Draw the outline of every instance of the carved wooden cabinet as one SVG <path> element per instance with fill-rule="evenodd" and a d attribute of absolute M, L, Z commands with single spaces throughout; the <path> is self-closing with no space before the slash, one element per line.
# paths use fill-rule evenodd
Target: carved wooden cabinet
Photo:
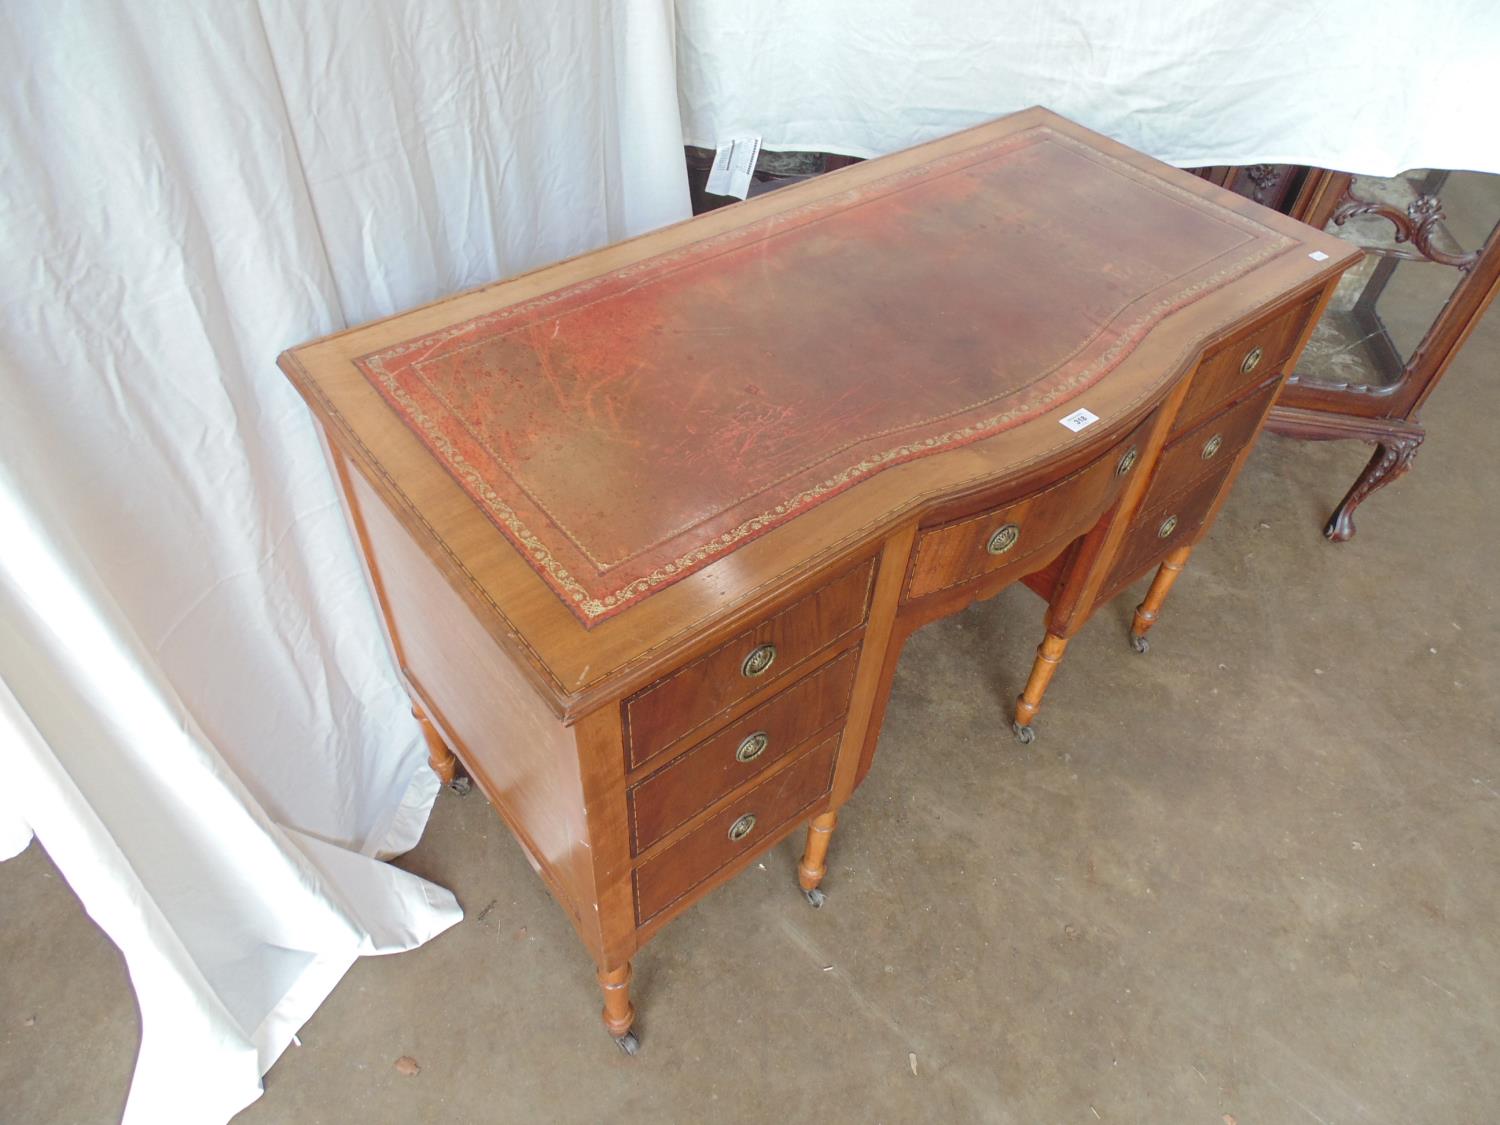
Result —
<path fill-rule="evenodd" d="M 1285 436 L 1315 440 L 1357 439 L 1377 446 L 1370 461 L 1332 513 L 1324 529 L 1329 540 L 1345 541 L 1354 535 L 1353 510 L 1373 493 L 1408 470 L 1426 434 L 1418 419 L 1422 407 L 1500 288 L 1500 204 L 1483 174 L 1421 169 L 1385 179 L 1295 165 L 1196 168 L 1198 175 L 1347 240 L 1366 252 L 1366 260 L 1346 274 L 1270 417 L 1269 429 Z M 1406 308 L 1399 326 L 1388 324 L 1380 309 L 1387 291 L 1400 293 Z"/>
<path fill-rule="evenodd" d="M 1340 175 L 1320 168 L 1288 164 L 1255 164 L 1236 166 L 1210 166 L 1190 169 L 1194 174 L 1263 205 L 1305 221 L 1310 209 L 1326 191 L 1328 177 Z"/>
<path fill-rule="evenodd" d="M 1272 414 L 1269 428 L 1282 435 L 1315 440 L 1358 439 L 1377 446 L 1371 459 L 1327 521 L 1325 536 L 1339 542 L 1354 535 L 1353 511 L 1364 499 L 1408 470 L 1426 433 L 1419 421 L 1421 408 L 1500 289 L 1500 200 L 1491 178 L 1475 173 L 1422 171 L 1388 179 L 1332 174 L 1317 198 L 1308 202 L 1306 221 L 1339 233 L 1366 252 L 1364 260 L 1345 277 Z M 1383 309 L 1387 293 L 1399 295 L 1404 307 L 1398 323 L 1389 323 Z"/>
<path fill-rule="evenodd" d="M 406 683 L 441 776 L 463 768 L 494 805 L 568 916 L 595 964 L 608 1031 L 636 1051 L 629 964 L 662 926 L 801 826 L 809 828 L 796 880 L 816 907 L 836 819 L 870 769 L 902 642 L 914 629 L 1025 578 L 1049 599 L 1049 638 L 1023 704 L 1033 711 L 1061 644 L 1110 590 L 1164 558 L 1171 564 L 1209 525 L 1317 313 L 1357 253 L 1343 243 L 1036 108 L 903 153 L 859 164 L 613 247 L 290 350 L 280 361 L 318 419 Z"/>

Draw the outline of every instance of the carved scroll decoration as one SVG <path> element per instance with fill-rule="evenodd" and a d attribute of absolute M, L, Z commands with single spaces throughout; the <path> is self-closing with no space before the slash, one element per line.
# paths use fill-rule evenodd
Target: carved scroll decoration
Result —
<path fill-rule="evenodd" d="M 1253 164 L 1246 168 L 1246 176 L 1254 186 L 1253 199 L 1267 206 L 1280 175 L 1277 164 Z"/>
<path fill-rule="evenodd" d="M 1333 215 L 1333 224 L 1343 226 L 1349 219 L 1363 215 L 1374 215 L 1390 221 L 1395 228 L 1395 242 L 1410 244 L 1420 256 L 1467 273 L 1479 259 L 1481 252 L 1477 250 L 1462 254 L 1450 254 L 1432 245 L 1434 232 L 1445 217 L 1441 202 L 1436 195 L 1422 194 L 1412 201 L 1404 212 L 1390 204 L 1361 200 L 1346 189 L 1345 198 Z"/>

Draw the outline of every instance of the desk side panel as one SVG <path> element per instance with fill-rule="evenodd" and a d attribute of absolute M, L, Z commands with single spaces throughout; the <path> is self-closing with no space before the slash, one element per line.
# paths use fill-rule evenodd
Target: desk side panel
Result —
<path fill-rule="evenodd" d="M 591 948 L 598 942 L 591 864 L 575 733 L 559 721 L 354 466 L 335 449 L 331 454 L 340 460 L 347 500 L 379 592 L 405 680 L 475 781 L 506 821 Z"/>

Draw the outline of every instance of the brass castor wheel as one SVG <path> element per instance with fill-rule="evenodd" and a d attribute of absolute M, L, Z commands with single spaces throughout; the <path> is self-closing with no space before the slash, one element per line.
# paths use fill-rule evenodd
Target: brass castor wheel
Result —
<path fill-rule="evenodd" d="M 1018 722 L 1012 722 L 1012 729 L 1017 740 L 1023 744 L 1028 744 L 1033 743 L 1036 737 L 1036 733 L 1033 727 L 1029 725 L 1022 725 Z"/>
<path fill-rule="evenodd" d="M 1146 636 L 1140 634 L 1132 633 L 1130 636 L 1130 643 L 1135 652 L 1139 654 L 1146 654 L 1149 650 L 1149 642 Z"/>
<path fill-rule="evenodd" d="M 826 901 L 826 894 L 818 888 L 812 888 L 803 890 L 805 898 L 812 907 L 820 910 Z"/>
<path fill-rule="evenodd" d="M 448 788 L 455 794 L 460 797 L 468 796 L 472 789 L 472 782 L 469 776 L 465 775 L 458 775 L 452 781 L 448 783 Z"/>
<path fill-rule="evenodd" d="M 641 1045 L 638 1037 L 632 1029 L 625 1034 L 615 1038 L 615 1042 L 622 1052 L 629 1056 L 635 1056 L 639 1051 Z"/>

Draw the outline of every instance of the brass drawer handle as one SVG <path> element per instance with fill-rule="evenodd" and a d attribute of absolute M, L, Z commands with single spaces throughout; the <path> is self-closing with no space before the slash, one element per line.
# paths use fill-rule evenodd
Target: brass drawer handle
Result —
<path fill-rule="evenodd" d="M 987 552 L 992 555 L 1001 555 L 1012 549 L 1018 541 L 1020 533 L 1019 525 L 1012 523 L 1007 523 L 995 531 L 991 536 L 986 545 Z"/>
<path fill-rule="evenodd" d="M 728 830 L 728 839 L 732 842 L 738 842 L 747 837 L 754 827 L 757 819 L 754 814 L 745 814 L 735 821 Z"/>
<path fill-rule="evenodd" d="M 1202 446 L 1201 457 L 1205 461 L 1210 460 L 1215 456 L 1222 446 L 1222 436 L 1216 433 Z"/>
<path fill-rule="evenodd" d="M 739 746 L 735 754 L 737 762 L 746 763 L 751 762 L 760 756 L 767 748 L 769 741 L 768 733 L 764 731 L 758 731 L 746 737 Z"/>
<path fill-rule="evenodd" d="M 1246 354 L 1241 364 L 1240 369 L 1243 374 L 1251 374 L 1259 364 L 1263 356 L 1263 348 L 1260 346 L 1255 346 L 1250 352 Z"/>
<path fill-rule="evenodd" d="M 1169 515 L 1160 526 L 1157 533 L 1159 538 L 1165 539 L 1171 536 L 1174 532 L 1178 524 L 1178 519 L 1176 515 Z"/>
<path fill-rule="evenodd" d="M 760 676 L 770 668 L 776 657 L 776 648 L 774 644 L 767 643 L 759 646 L 750 652 L 744 659 L 741 670 L 743 675 L 751 678 Z"/>
<path fill-rule="evenodd" d="M 1133 446 L 1123 454 L 1118 463 L 1115 472 L 1116 477 L 1124 476 L 1131 470 L 1138 459 L 1138 452 L 1136 447 Z"/>

